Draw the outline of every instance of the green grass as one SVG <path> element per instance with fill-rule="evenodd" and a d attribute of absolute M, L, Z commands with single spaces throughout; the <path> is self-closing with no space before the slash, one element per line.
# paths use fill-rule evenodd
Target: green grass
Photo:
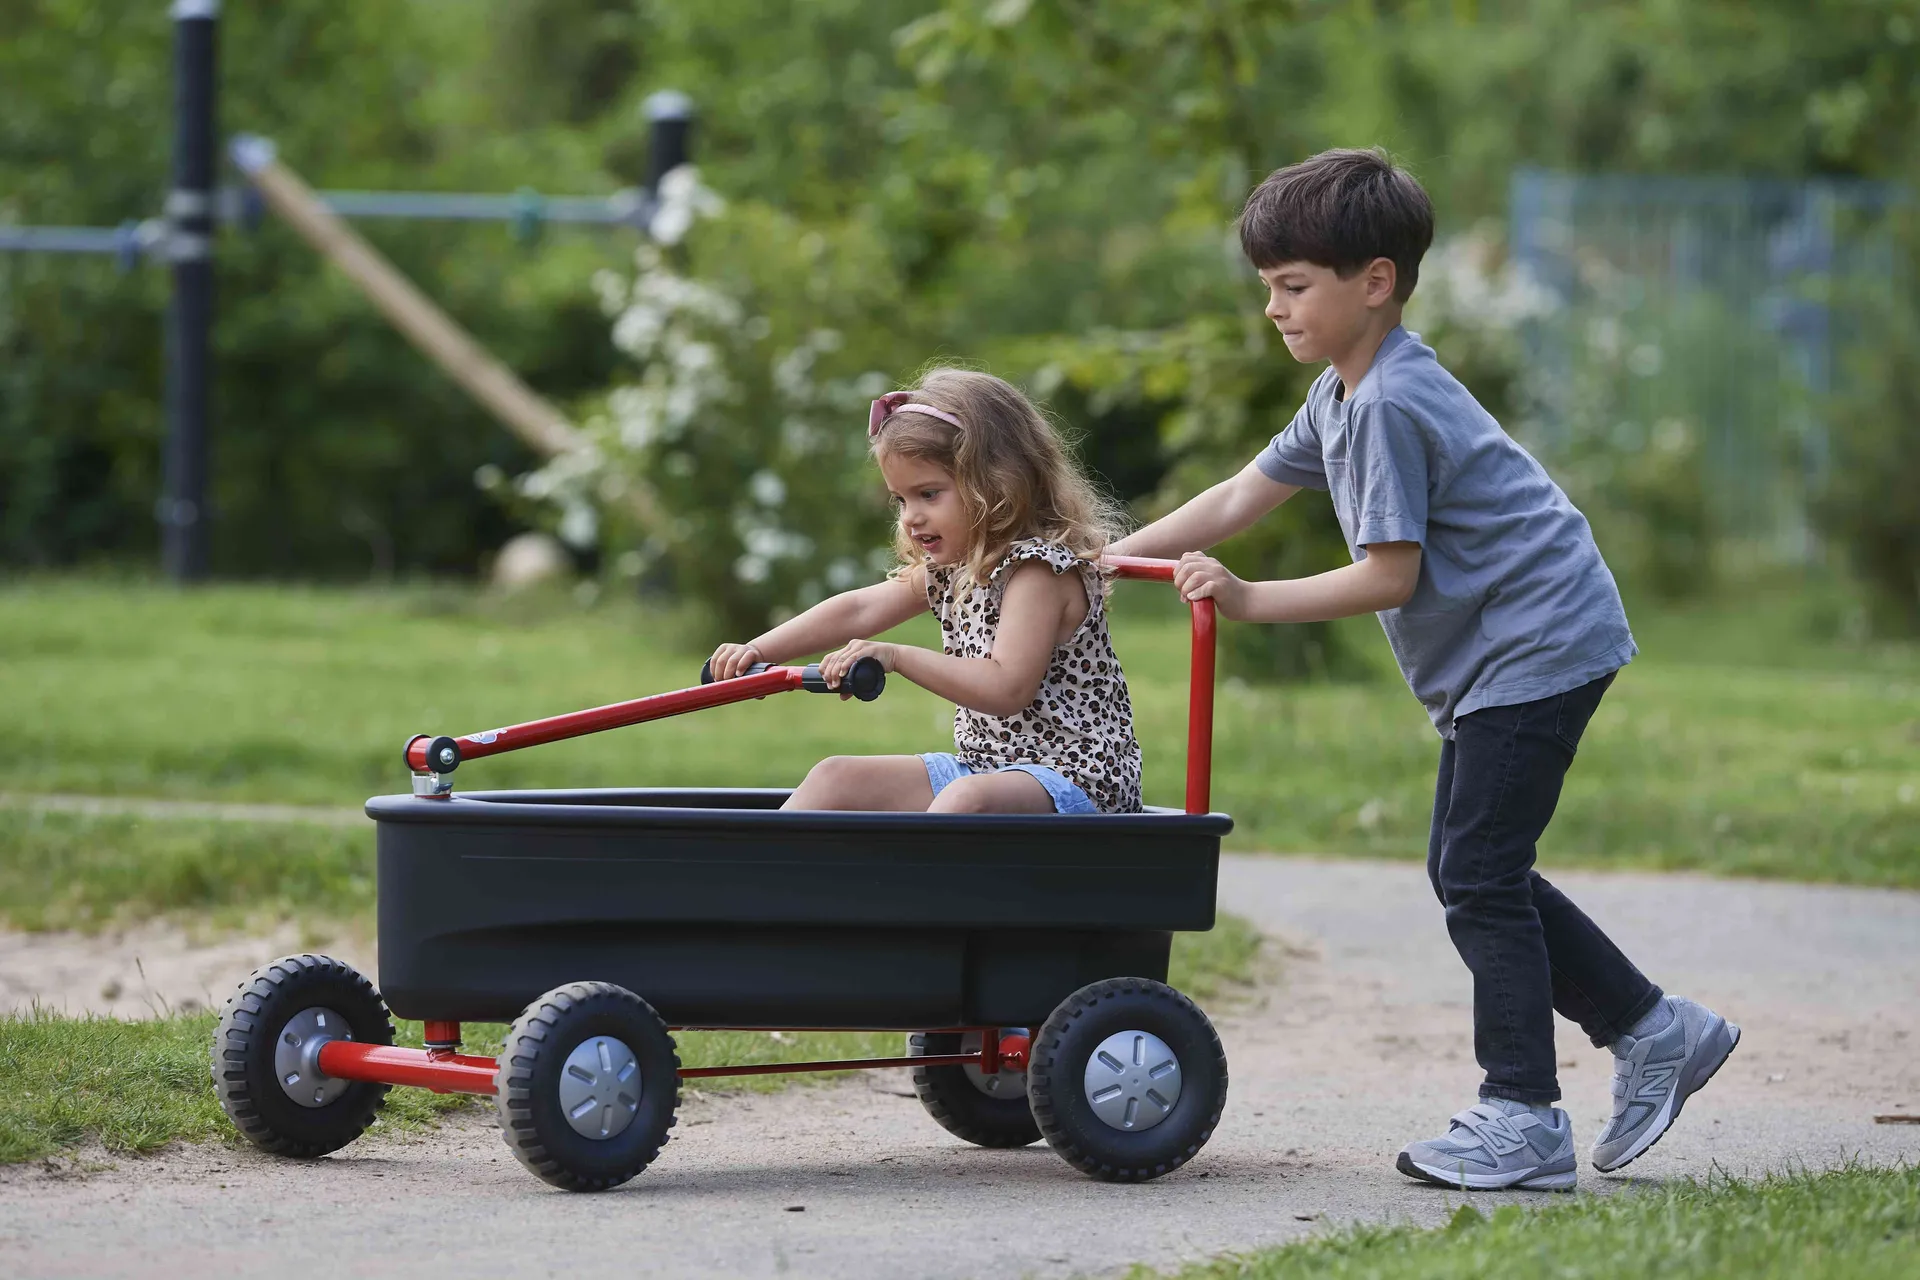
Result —
<path fill-rule="evenodd" d="M 112 1152 L 147 1153 L 176 1140 L 238 1139 L 216 1103 L 207 1066 L 216 1015 L 210 1013 L 134 1021 L 100 1018 L 70 1018 L 38 1010 L 21 1016 L 0 1015 L 0 1165 L 59 1155 L 92 1137 Z M 675 1035 L 684 1067 L 896 1056 L 904 1052 L 900 1033 L 689 1031 Z M 1212 933 L 1177 935 L 1169 976 L 1174 985 L 1201 999 L 1229 998 L 1255 976 L 1261 939 L 1244 919 L 1223 915 Z M 421 1127 L 454 1108 L 475 1105 L 471 1099 L 400 1088 L 390 1093 L 378 1127 Z M 688 1086 L 705 1092 L 774 1089 L 842 1074 L 710 1078 Z M 496 1054 L 504 1036 L 503 1026 L 469 1023 L 465 1030 L 467 1052 Z M 399 1022 L 399 1042 L 419 1046 L 421 1024 Z"/>
<path fill-rule="evenodd" d="M 413 731 L 464 732 L 688 684 L 700 657 L 675 644 L 676 618 L 628 604 L 582 610 L 560 600 L 503 602 L 463 589 L 345 590 L 225 586 L 185 594 L 154 586 L 33 578 L 0 591 L 1 789 L 345 805 L 406 786 L 398 748 Z M 1792 605 L 1759 599 L 1733 609 L 1634 614 L 1644 655 L 1624 673 L 1591 727 L 1542 853 L 1549 865 L 1672 868 L 1882 885 L 1920 886 L 1920 648 L 1849 646 L 1819 639 Z M 1218 712 L 1214 806 L 1235 815 L 1234 848 L 1416 858 L 1423 855 L 1437 740 L 1406 689 L 1390 676 L 1371 683 L 1267 687 L 1225 682 Z M 947 707 L 899 681 L 871 706 L 791 694 L 469 764 L 456 778 L 466 788 L 579 785 L 790 785 L 827 753 L 925 751 L 951 740 Z M 1150 801 L 1179 803 L 1184 772 L 1186 634 L 1168 592 L 1128 583 L 1116 595 L 1116 638 L 1134 690 Z M 1385 650 L 1372 622 L 1353 623 L 1359 643 Z M 902 633 L 924 643 L 932 633 L 923 620 Z"/>
<path fill-rule="evenodd" d="M 1920 1169 L 1883 1170 L 1852 1168 L 1827 1173 L 1781 1175 L 1750 1182 L 1717 1177 L 1705 1183 L 1686 1181 L 1603 1197 L 1584 1197 L 1537 1211 L 1506 1204 L 1488 1217 L 1463 1204 L 1444 1228 L 1351 1227 L 1320 1238 L 1177 1272 L 1181 1280 L 1531 1280 L 1616 1280 L 1627 1275 L 1679 1280 L 1902 1280 L 1920 1273 Z M 1148 1280 L 1159 1273 L 1137 1268 L 1131 1280 Z"/>
<path fill-rule="evenodd" d="M 256 823 L 184 818 L 146 818 L 0 808 L 0 922 L 19 930 L 75 929 L 90 932 L 157 916 L 175 916 L 218 927 L 235 927 L 248 921 L 300 919 L 322 929 L 354 917 L 370 917 L 374 896 L 374 853 L 370 830 L 302 823 Z"/>

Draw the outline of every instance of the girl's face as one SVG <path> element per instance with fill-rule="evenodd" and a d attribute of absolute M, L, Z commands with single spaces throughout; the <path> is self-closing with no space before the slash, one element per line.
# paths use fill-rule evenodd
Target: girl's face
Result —
<path fill-rule="evenodd" d="M 944 565 L 960 563 L 967 558 L 970 536 L 952 475 L 935 464 L 881 450 L 878 455 L 879 466 L 899 514 L 900 526 L 934 563 Z"/>

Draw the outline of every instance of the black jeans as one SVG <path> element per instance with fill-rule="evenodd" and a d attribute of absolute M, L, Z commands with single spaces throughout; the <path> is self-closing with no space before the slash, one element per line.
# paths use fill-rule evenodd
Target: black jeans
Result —
<path fill-rule="evenodd" d="M 1582 733 L 1614 677 L 1610 674 L 1577 689 L 1532 702 L 1481 709 L 1456 719 L 1454 738 L 1442 744 L 1427 870 L 1444 909 L 1449 935 L 1474 978 L 1475 1052 L 1486 1076 L 1480 1095 L 1537 1104 L 1558 1100 L 1553 1011 L 1577 1022 L 1597 1046 L 1605 1047 L 1652 1009 L 1663 995 L 1577 906 L 1535 871 L 1536 844 L 1551 818 Z"/>

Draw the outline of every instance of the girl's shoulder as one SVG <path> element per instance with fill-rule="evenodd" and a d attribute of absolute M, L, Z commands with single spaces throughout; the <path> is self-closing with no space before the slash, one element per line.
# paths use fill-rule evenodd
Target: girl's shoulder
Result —
<path fill-rule="evenodd" d="M 1085 593 L 1091 609 L 1096 612 L 1109 587 L 1107 577 L 1095 560 L 1061 543 L 1033 537 L 1013 543 L 990 574 L 986 586 L 990 598 L 999 601 L 1015 571 L 1027 564 L 1040 563 L 1051 569 L 1057 581 L 1073 576 Z"/>
<path fill-rule="evenodd" d="M 1057 574 L 1064 574 L 1080 566 L 1095 568 L 1092 562 L 1063 544 L 1033 537 L 1012 543 L 989 575 L 989 581 L 1003 584 L 1014 568 L 1022 564 L 1035 561 L 1046 563 Z"/>

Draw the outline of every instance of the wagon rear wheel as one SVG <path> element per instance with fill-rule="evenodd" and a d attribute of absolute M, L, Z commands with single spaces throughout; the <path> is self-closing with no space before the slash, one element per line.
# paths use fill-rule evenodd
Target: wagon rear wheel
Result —
<path fill-rule="evenodd" d="M 211 1065 L 216 1094 L 224 1111 L 244 1136 L 266 1151 L 295 1157 L 314 1158 L 344 1147 L 366 1130 L 383 1104 L 389 1085 L 326 1078 L 318 1069 L 319 1049 L 332 1039 L 391 1045 L 394 1033 L 386 1005 L 369 980 L 344 963 L 329 957 L 309 954 L 283 958 L 254 971 L 226 1003 L 213 1040 Z"/>
<path fill-rule="evenodd" d="M 1030 1145 L 1042 1136 L 1028 1103 L 1026 1073 L 1003 1069 L 989 1076 L 974 1066 L 916 1066 L 911 1073 L 916 1094 L 931 1117 L 947 1131 L 970 1143 L 989 1148 L 1012 1148 Z M 908 1037 L 908 1056 L 936 1056 L 979 1051 L 983 1037 L 977 1032 L 916 1032 Z M 1009 1029 L 1025 1034 L 1026 1028 Z"/>
<path fill-rule="evenodd" d="M 606 982 L 576 982 L 554 989 L 531 1003 L 509 1031 L 495 1071 L 496 1105 L 503 1137 L 521 1164 L 549 1184 L 568 1190 L 589 1191 L 609 1189 L 636 1176 L 656 1157 L 674 1123 L 679 1087 L 679 1062 L 672 1037 L 653 1007 L 631 991 Z"/>
<path fill-rule="evenodd" d="M 1165 984 L 1140 977 L 1096 982 L 1074 993 L 1051 1014 L 1032 1044 L 1027 1086 L 1033 1114 L 1050 1146 L 1077 1169 L 1106 1181 L 1146 1181 L 1178 1168 L 1199 1151 L 1218 1125 L 1227 1092 L 1227 1066 L 1222 1046 L 1209 1020 L 1188 998 Z"/>

